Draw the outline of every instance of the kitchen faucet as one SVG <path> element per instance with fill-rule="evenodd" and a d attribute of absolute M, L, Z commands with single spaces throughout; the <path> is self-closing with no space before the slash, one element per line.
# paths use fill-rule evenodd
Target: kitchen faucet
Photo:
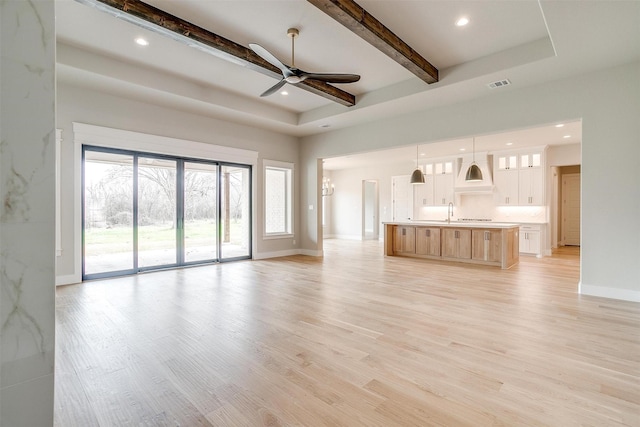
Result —
<path fill-rule="evenodd" d="M 451 216 L 453 216 L 453 203 L 451 202 L 450 201 L 448 205 L 447 218 L 447 223 L 450 224 L 451 220 Z"/>

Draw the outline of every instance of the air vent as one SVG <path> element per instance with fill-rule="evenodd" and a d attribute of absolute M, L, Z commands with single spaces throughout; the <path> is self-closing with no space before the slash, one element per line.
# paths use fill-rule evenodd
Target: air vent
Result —
<path fill-rule="evenodd" d="M 487 86 L 491 89 L 493 89 L 509 85 L 511 84 L 510 80 L 506 79 L 501 80 L 497 81 L 487 84 Z"/>

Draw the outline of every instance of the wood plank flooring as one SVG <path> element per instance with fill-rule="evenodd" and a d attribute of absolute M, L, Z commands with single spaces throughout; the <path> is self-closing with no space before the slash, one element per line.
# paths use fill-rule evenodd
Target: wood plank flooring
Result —
<path fill-rule="evenodd" d="M 326 240 L 324 258 L 300 256 L 164 271 L 57 288 L 56 426 L 486 426 L 640 426 L 640 304 L 578 295 L 579 251 L 570 247 L 542 259 L 522 257 L 518 265 L 510 269 L 383 256 L 380 242 Z"/>

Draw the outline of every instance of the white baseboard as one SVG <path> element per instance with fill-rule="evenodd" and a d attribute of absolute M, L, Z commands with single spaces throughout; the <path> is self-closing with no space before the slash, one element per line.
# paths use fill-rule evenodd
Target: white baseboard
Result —
<path fill-rule="evenodd" d="M 79 283 L 82 282 L 80 274 L 72 274 L 70 275 L 66 275 L 56 276 L 55 283 L 56 286 L 66 285 Z"/>
<path fill-rule="evenodd" d="M 579 293 L 583 295 L 595 296 L 600 297 L 623 300 L 635 302 L 640 302 L 640 291 L 638 291 L 627 289 L 614 288 L 591 285 L 586 285 L 581 282 L 579 284 Z"/>
<path fill-rule="evenodd" d="M 280 257 L 295 255 L 300 253 L 300 249 L 290 249 L 288 250 L 268 252 L 254 253 L 252 258 L 256 260 Z"/>
<path fill-rule="evenodd" d="M 323 256 L 323 251 L 310 250 L 306 249 L 300 249 L 298 254 L 310 256 L 321 257 Z"/>
<path fill-rule="evenodd" d="M 302 249 L 291 249 L 289 250 L 279 251 L 258 253 L 254 253 L 253 258 L 255 260 L 274 258 L 295 255 L 321 256 L 323 256 L 323 251 L 318 251 Z"/>

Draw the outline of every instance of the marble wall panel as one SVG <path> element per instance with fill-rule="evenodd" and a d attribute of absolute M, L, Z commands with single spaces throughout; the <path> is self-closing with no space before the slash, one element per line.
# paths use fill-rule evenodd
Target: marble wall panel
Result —
<path fill-rule="evenodd" d="M 0 426 L 49 426 L 53 424 L 54 362 L 55 336 L 55 167 L 55 45 L 54 0 L 2 0 L 0 6 Z"/>

